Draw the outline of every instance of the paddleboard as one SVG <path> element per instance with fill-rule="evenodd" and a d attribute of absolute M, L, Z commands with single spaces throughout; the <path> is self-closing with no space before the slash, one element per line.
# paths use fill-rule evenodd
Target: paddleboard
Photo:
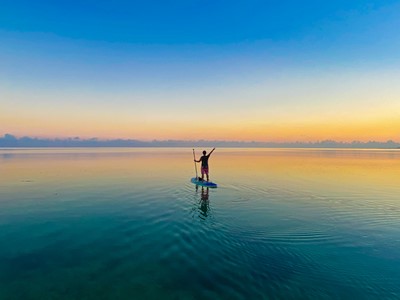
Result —
<path fill-rule="evenodd" d="M 204 180 L 204 181 L 199 180 L 196 178 L 191 178 L 191 182 L 197 185 L 211 188 L 216 188 L 217 186 L 217 184 L 209 181 L 208 182 Z"/>

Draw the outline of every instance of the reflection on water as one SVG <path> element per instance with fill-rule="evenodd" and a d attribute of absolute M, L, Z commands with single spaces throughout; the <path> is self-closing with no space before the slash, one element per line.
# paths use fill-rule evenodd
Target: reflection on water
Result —
<path fill-rule="evenodd" d="M 196 185 L 195 187 L 196 193 L 197 196 L 200 188 L 200 200 L 198 201 L 199 205 L 200 217 L 204 219 L 208 216 L 210 208 L 209 199 L 209 188 L 207 187 L 200 186 Z"/>
<path fill-rule="evenodd" d="M 247 299 L 362 298 L 395 299 L 400 297 L 400 200 L 400 151 L 391 150 L 285 149 L 217 149 L 211 162 L 212 178 L 219 184 L 217 190 L 196 186 L 188 181 L 194 176 L 192 149 L 92 149 L 0 149 L 0 299 L 149 299 L 168 298 Z"/>

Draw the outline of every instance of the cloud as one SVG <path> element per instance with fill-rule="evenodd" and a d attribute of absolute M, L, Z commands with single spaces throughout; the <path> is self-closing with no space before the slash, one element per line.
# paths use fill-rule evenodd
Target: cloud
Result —
<path fill-rule="evenodd" d="M 231 141 L 209 140 L 195 140 L 191 141 L 181 140 L 161 140 L 145 141 L 130 139 L 121 139 L 103 140 L 95 138 L 83 139 L 77 137 L 62 139 L 45 139 L 30 137 L 24 137 L 18 138 L 11 134 L 5 134 L 0 140 L 0 147 L 90 147 L 190 147 L 213 147 L 262 148 L 352 148 L 363 148 L 400 149 L 400 143 L 389 140 L 385 142 L 370 141 L 366 142 L 354 141 L 349 143 L 345 142 L 339 142 L 332 140 L 326 140 L 314 142 L 284 142 L 280 143 L 274 142 L 254 142 Z"/>

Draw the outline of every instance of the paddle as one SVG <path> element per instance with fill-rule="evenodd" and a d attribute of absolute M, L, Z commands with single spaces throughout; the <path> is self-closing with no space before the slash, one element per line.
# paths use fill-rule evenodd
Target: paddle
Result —
<path fill-rule="evenodd" d="M 195 153 L 193 148 L 193 153 L 194 161 L 196 176 L 196 180 L 198 180 L 198 176 L 197 169 L 196 160 L 195 162 L 196 158 L 195 160 Z"/>

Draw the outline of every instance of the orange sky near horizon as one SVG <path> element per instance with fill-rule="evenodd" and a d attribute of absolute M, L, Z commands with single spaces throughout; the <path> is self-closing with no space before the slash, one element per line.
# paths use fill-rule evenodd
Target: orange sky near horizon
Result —
<path fill-rule="evenodd" d="M 208 123 L 203 121 L 201 116 L 194 114 L 191 120 L 150 120 L 125 117 L 115 118 L 111 115 L 94 114 L 91 118 L 87 114 L 73 116 L 69 114 L 51 115 L 32 114 L 32 112 L 22 112 L 13 114 L 6 114 L 0 113 L 2 135 L 8 133 L 19 137 L 26 136 L 44 138 L 66 138 L 70 137 L 112 139 L 120 138 L 125 139 L 151 140 L 155 139 L 162 140 L 172 139 L 181 140 L 196 140 L 200 139 L 209 140 L 234 141 L 287 142 L 301 142 L 318 141 L 330 139 L 339 142 L 364 141 L 375 141 L 400 140 L 400 118 L 397 111 L 388 116 L 379 116 L 369 118 L 353 120 L 346 118 L 314 118 L 291 120 L 276 118 L 254 119 L 250 120 L 236 119 L 224 119 L 220 120 L 216 118 Z"/>

